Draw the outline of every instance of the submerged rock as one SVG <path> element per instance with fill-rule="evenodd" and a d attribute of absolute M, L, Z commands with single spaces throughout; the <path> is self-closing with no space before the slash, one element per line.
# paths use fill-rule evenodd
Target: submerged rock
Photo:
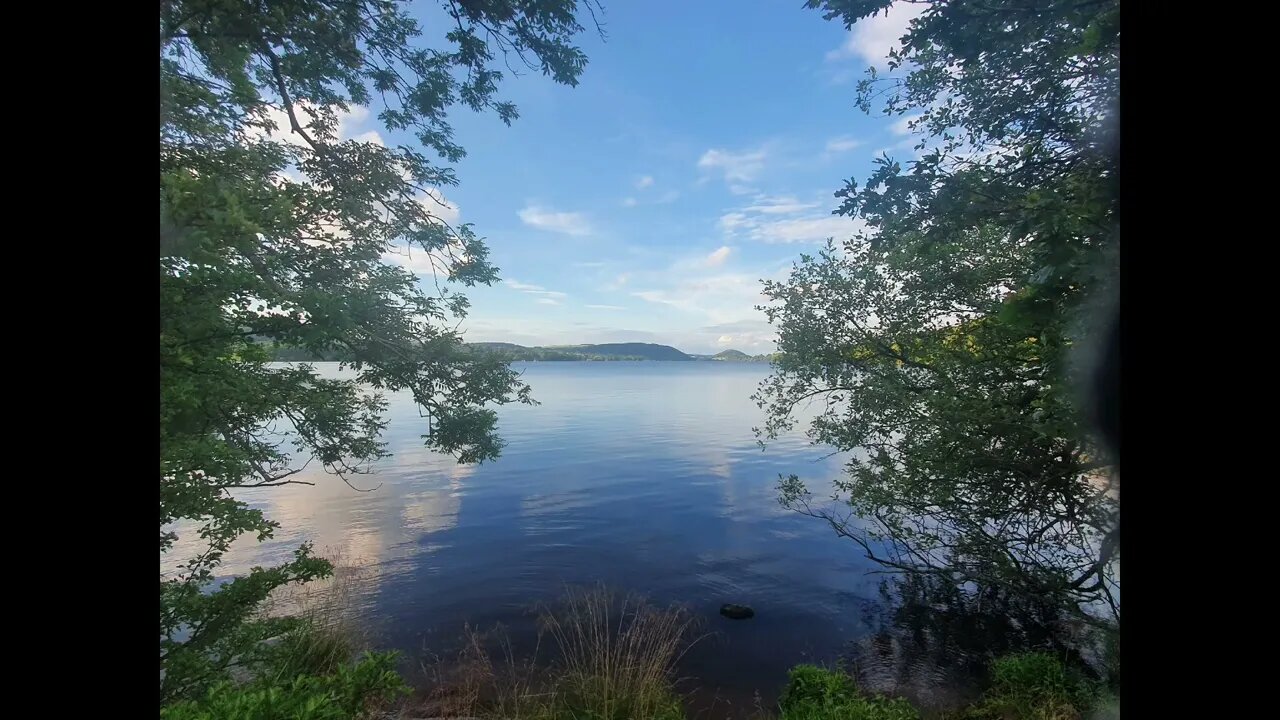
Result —
<path fill-rule="evenodd" d="M 748 619 L 754 616 L 754 610 L 748 606 L 729 603 L 722 605 L 720 609 L 720 614 L 731 619 Z"/>

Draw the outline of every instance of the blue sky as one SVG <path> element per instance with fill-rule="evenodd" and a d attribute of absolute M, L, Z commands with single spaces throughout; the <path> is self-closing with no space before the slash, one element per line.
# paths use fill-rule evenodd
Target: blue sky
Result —
<path fill-rule="evenodd" d="M 473 309 L 464 324 L 467 340 L 554 344 L 635 341 L 664 343 L 698 354 L 733 348 L 753 353 L 773 351 L 773 333 L 757 309 L 761 278 L 781 278 L 800 253 L 813 251 L 828 236 L 851 236 L 855 223 L 832 215 L 834 193 L 846 178 L 866 179 L 879 152 L 906 160 L 912 141 L 901 118 L 868 117 L 855 107 L 855 83 L 869 64 L 879 64 L 905 28 L 911 6 L 857 25 L 852 33 L 793 2 L 614 2 L 604 8 L 605 41 L 591 32 L 580 39 L 590 61 L 577 89 L 560 86 L 531 71 L 504 81 L 502 95 L 516 103 L 522 116 L 508 128 L 495 117 L 457 108 L 451 119 L 467 156 L 457 167 L 460 185 L 443 190 L 449 220 L 473 223 L 501 270 L 502 284 L 468 290 Z M 356 114 L 343 125 L 350 135 L 377 132 L 376 119 Z"/>

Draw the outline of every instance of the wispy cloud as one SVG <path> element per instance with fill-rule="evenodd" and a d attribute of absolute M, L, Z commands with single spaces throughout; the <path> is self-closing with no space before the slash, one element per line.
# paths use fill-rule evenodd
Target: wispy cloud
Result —
<path fill-rule="evenodd" d="M 854 149 L 863 145 L 863 141 L 846 136 L 832 138 L 826 143 L 825 150 L 827 154 L 834 154 L 846 152 Z"/>
<path fill-rule="evenodd" d="M 568 297 L 567 293 L 558 291 L 548 290 L 542 286 L 528 283 L 523 283 L 513 279 L 507 279 L 503 283 L 511 288 L 525 293 L 542 296 L 545 299 L 563 299 Z M 554 303 L 543 303 L 546 304 L 556 304 Z"/>
<path fill-rule="evenodd" d="M 550 305 L 560 305 L 559 301 L 551 298 L 543 297 L 536 300 L 537 304 Z"/>
<path fill-rule="evenodd" d="M 647 175 L 640 177 L 636 182 L 634 186 L 638 189 L 644 189 L 654 185 L 654 177 Z"/>
<path fill-rule="evenodd" d="M 819 203 L 803 203 L 792 196 L 775 197 L 765 196 L 757 196 L 754 201 L 756 204 L 744 208 L 745 211 L 769 214 L 788 214 L 819 207 Z"/>
<path fill-rule="evenodd" d="M 830 237 L 838 241 L 851 238 L 864 223 L 841 216 L 813 213 L 815 209 L 822 206 L 818 203 L 803 203 L 791 197 L 773 197 L 757 196 L 755 204 L 736 209 L 722 214 L 718 221 L 718 225 L 727 237 L 743 238 L 762 243 L 819 243 Z"/>
<path fill-rule="evenodd" d="M 727 183 L 740 185 L 755 180 L 764 168 L 767 151 L 762 147 L 756 150 L 742 151 L 731 151 L 723 149 L 709 149 L 699 159 L 696 167 L 706 172 L 720 172 Z"/>
<path fill-rule="evenodd" d="M 588 235 L 591 230 L 590 225 L 583 214 L 576 212 L 559 212 L 537 205 L 529 205 L 518 212 L 519 217 L 526 225 L 543 230 L 577 236 Z"/>
<path fill-rule="evenodd" d="M 704 262 L 707 267 L 718 267 L 724 264 L 724 263 L 731 253 L 732 249 L 728 246 L 722 246 L 708 255 Z"/>
<path fill-rule="evenodd" d="M 713 275 L 699 275 L 689 274 L 682 277 L 669 278 L 659 286 L 655 285 L 631 294 L 650 303 L 667 306 L 702 318 L 708 323 L 722 323 L 756 318 L 760 315 L 754 308 L 765 301 L 759 276 L 740 272 L 727 272 Z"/>
<path fill-rule="evenodd" d="M 633 207 L 637 205 L 637 200 L 633 197 L 628 197 L 624 199 L 622 204 L 626 207 Z"/>
<path fill-rule="evenodd" d="M 917 18 L 927 9 L 927 5 L 898 2 L 888 7 L 883 14 L 862 19 L 855 23 L 842 46 L 825 54 L 827 62 L 835 62 L 856 58 L 879 68 L 886 68 L 888 55 L 892 49 L 899 47 L 901 37 L 906 34 L 911 20 Z"/>
<path fill-rule="evenodd" d="M 852 237 L 859 228 L 860 224 L 846 217 L 829 215 L 823 216 L 786 219 L 759 223 L 752 225 L 748 235 L 753 239 L 768 243 L 818 243 L 832 237 L 838 242 Z"/>
<path fill-rule="evenodd" d="M 571 263 L 574 267 L 595 268 L 604 267 L 607 263 L 600 261 L 580 261 Z"/>
<path fill-rule="evenodd" d="M 588 304 L 584 306 L 593 309 L 597 309 L 615 311 L 623 311 L 628 309 L 622 306 L 602 304 Z"/>

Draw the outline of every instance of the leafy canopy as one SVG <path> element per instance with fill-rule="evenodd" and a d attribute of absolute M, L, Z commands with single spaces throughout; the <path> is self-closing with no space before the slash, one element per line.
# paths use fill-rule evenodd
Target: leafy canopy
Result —
<path fill-rule="evenodd" d="M 1119 169 L 1110 132 L 1115 126 L 1119 86 L 1119 0 L 1059 0 L 1030 4 L 1003 0 L 926 2 L 889 58 L 887 76 L 872 69 L 858 87 L 857 104 L 867 112 L 880 105 L 888 116 L 906 116 L 919 137 L 918 158 L 903 165 L 884 155 L 864 187 L 847 180 L 837 213 L 860 219 L 866 226 L 858 235 L 801 258 L 785 282 L 766 282 L 767 316 L 778 327 L 780 358 L 755 397 L 770 417 L 759 433 L 764 440 L 795 424 L 795 408 L 816 399 L 824 403 L 808 429 L 813 440 L 850 453 L 846 474 L 834 481 L 837 503 L 819 503 L 795 475 L 780 484 L 784 505 L 824 519 L 890 569 L 992 587 L 1066 608 L 1102 607 L 1119 617 L 1113 564 L 1118 561 L 1117 500 L 1104 459 L 1078 409 L 1076 361 L 1098 301 L 1112 294 L 1118 238 L 1115 182 Z M 807 5 L 851 25 L 888 8 L 891 0 L 810 0 Z"/>
<path fill-rule="evenodd" d="M 532 402 L 528 389 L 500 358 L 465 351 L 455 328 L 469 306 L 454 287 L 493 283 L 498 273 L 471 226 L 448 224 L 441 189 L 458 182 L 451 166 L 465 155 L 454 139 L 447 112 L 458 104 L 512 121 L 517 109 L 496 95 L 503 67 L 524 66 L 574 86 L 587 60 L 572 38 L 581 31 L 577 1 L 446 0 L 440 4 L 441 25 L 426 28 L 399 0 L 168 0 L 160 4 L 160 356 L 161 378 L 160 545 L 161 556 L 175 550 L 178 530 L 198 537 L 200 550 L 170 561 L 171 572 L 161 574 L 160 648 L 163 698 L 195 697 L 225 678 L 228 667 L 251 664 L 262 641 L 286 631 L 290 620 L 257 618 L 257 604 L 278 586 L 324 576 L 331 568 L 304 546 L 283 566 L 255 570 L 211 589 L 231 542 L 244 533 L 267 539 L 277 525 L 233 496 L 233 489 L 294 483 L 299 470 L 312 463 L 348 482 L 386 452 L 378 434 L 384 426 L 382 391 L 408 391 L 425 411 L 425 444 L 467 463 L 493 459 L 501 450 L 491 403 Z M 276 345 L 300 348 L 314 356 L 341 355 L 352 377 L 323 377 L 308 365 L 285 367 L 268 364 Z M 378 133 L 349 137 L 349 123 L 373 114 L 385 130 L 417 139 L 391 146 Z M 432 292 L 424 289 L 397 253 L 430 270 Z M 441 41 L 434 48 L 421 42 L 427 33 Z"/>

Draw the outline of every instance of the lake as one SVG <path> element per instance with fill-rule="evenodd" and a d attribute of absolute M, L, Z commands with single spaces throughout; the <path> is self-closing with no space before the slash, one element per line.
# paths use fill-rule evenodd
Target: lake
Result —
<path fill-rule="evenodd" d="M 501 621 L 521 643 L 532 634 L 532 605 L 555 600 L 565 586 L 602 582 L 619 590 L 641 592 L 656 604 L 681 603 L 702 619 L 702 631 L 711 633 L 682 658 L 682 690 L 696 690 L 692 703 L 710 716 L 725 717 L 728 703 L 744 708 L 756 692 L 771 703 L 790 666 L 803 661 L 834 662 L 853 641 L 870 636 L 884 604 L 873 566 L 822 522 L 781 509 L 775 488 L 779 474 L 795 473 L 817 486 L 840 471 L 841 460 L 797 433 L 759 448 L 751 431 L 764 417 L 749 397 L 770 369 L 762 363 L 654 362 L 517 362 L 540 405 L 499 407 L 500 432 L 508 444 L 497 462 L 462 467 L 421 447 L 426 422 L 408 395 L 391 395 L 386 440 L 393 455 L 353 482 L 372 491 L 359 493 L 317 469 L 297 476 L 317 484 L 246 491 L 240 496 L 283 526 L 267 543 L 239 542 L 224 567 L 229 575 L 282 560 L 302 541 L 311 540 L 320 552 L 371 569 L 356 601 L 383 646 L 401 649 L 412 659 L 455 647 L 466 623 L 485 629 Z M 737 622 L 718 616 L 725 602 L 749 604 L 756 618 Z M 319 363 L 325 374 L 337 374 L 337 364 Z"/>

